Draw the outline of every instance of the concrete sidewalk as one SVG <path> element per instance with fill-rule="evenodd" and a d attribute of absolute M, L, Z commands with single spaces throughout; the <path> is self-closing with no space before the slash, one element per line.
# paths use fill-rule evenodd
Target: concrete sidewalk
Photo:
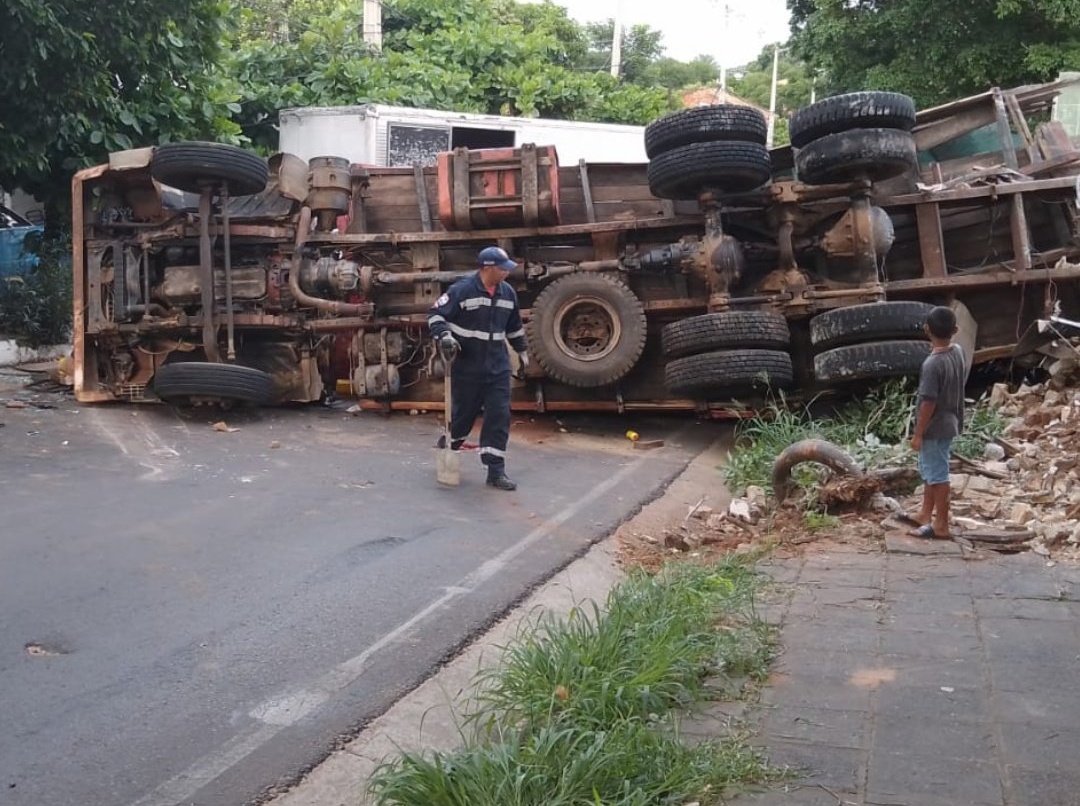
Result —
<path fill-rule="evenodd" d="M 767 563 L 763 568 L 780 583 L 790 583 L 788 601 L 771 607 L 781 623 L 782 652 L 757 714 L 761 744 L 774 764 L 789 765 L 799 772 L 777 791 L 738 797 L 731 806 L 838 806 L 845 803 L 861 806 L 1077 806 L 1080 799 L 1080 568 L 1056 566 L 1032 554 L 974 560 L 955 555 L 913 556 L 909 554 L 840 552 Z"/>

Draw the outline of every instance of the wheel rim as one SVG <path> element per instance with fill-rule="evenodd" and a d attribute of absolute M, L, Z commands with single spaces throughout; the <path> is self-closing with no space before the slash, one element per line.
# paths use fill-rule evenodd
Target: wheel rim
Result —
<path fill-rule="evenodd" d="M 576 298 L 563 304 L 557 311 L 554 320 L 554 334 L 556 345 L 561 352 L 572 359 L 586 362 L 597 361 L 610 354 L 618 344 L 621 336 L 621 322 L 613 306 L 599 297 L 590 296 Z"/>

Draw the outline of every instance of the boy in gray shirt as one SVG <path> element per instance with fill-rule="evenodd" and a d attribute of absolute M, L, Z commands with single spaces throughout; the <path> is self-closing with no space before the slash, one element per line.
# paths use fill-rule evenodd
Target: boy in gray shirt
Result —
<path fill-rule="evenodd" d="M 922 510 L 915 519 L 919 525 L 913 534 L 925 538 L 949 539 L 949 514 L 950 504 L 949 463 L 952 441 L 964 428 L 964 392 L 967 370 L 962 348 L 951 341 L 957 330 L 955 314 L 948 307 L 935 307 L 928 316 L 924 329 L 932 344 L 932 352 L 923 363 L 920 374 L 917 419 L 910 445 L 919 453 L 919 470 L 924 483 Z"/>

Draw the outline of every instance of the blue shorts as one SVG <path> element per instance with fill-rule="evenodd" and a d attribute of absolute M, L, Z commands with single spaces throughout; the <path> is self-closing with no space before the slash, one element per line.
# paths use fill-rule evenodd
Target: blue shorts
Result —
<path fill-rule="evenodd" d="M 951 451 L 952 438 L 948 439 L 924 439 L 919 454 L 919 472 L 925 484 L 932 485 L 949 483 L 949 463 Z"/>

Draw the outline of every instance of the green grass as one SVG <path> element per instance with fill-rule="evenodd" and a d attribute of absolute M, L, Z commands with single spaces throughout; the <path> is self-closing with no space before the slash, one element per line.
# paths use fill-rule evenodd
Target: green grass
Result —
<path fill-rule="evenodd" d="M 841 523 L 840 519 L 829 514 L 811 510 L 804 513 L 803 518 L 804 524 L 808 530 L 813 531 L 829 530 L 838 527 Z"/>
<path fill-rule="evenodd" d="M 759 581 L 747 566 L 734 561 L 713 567 L 671 566 L 654 577 L 636 573 L 612 591 L 604 608 L 578 608 L 566 619 L 545 618 L 519 634 L 505 650 L 501 665 L 482 675 L 474 712 L 466 718 L 465 748 L 451 754 L 407 754 L 378 769 L 371 788 L 380 804 L 439 806 L 534 806 L 682 804 L 696 799 L 709 804 L 730 784 L 764 780 L 768 773 L 759 755 L 735 739 L 693 748 L 682 746 L 672 713 L 705 698 L 704 678 L 715 676 L 732 680 L 764 677 L 772 651 L 768 629 L 754 615 L 754 594 Z"/>
<path fill-rule="evenodd" d="M 898 379 L 883 383 L 859 398 L 818 416 L 812 415 L 809 407 L 791 408 L 782 396 L 773 402 L 758 416 L 741 424 L 736 433 L 736 444 L 723 470 L 726 484 L 733 493 L 740 494 L 751 484 L 771 490 L 771 472 L 774 459 L 792 443 L 809 438 L 818 438 L 832 441 L 846 450 L 865 467 L 879 466 L 887 462 L 912 462 L 907 440 L 914 422 L 915 386 L 909 379 Z M 1002 434 L 1006 424 L 1003 417 L 984 400 L 969 409 L 964 433 L 954 442 L 954 452 L 967 458 L 981 458 L 986 442 Z M 817 466 L 807 463 L 797 468 L 793 478 L 803 487 L 811 487 L 819 479 Z"/>

